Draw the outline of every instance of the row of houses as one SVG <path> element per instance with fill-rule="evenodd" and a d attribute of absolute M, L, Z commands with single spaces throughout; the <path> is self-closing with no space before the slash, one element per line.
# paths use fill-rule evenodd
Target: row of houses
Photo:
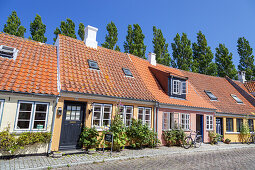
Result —
<path fill-rule="evenodd" d="M 53 151 L 77 149 L 79 136 L 84 126 L 91 127 L 96 127 L 98 131 L 102 131 L 102 127 L 110 125 L 113 118 L 116 113 L 117 106 L 120 101 L 123 105 L 121 113 L 125 125 L 129 126 L 132 118 L 139 119 L 157 132 L 160 140 L 164 143 L 162 133 L 177 126 L 187 132 L 191 131 L 200 131 L 203 137 L 203 142 L 209 142 L 208 131 L 214 131 L 235 142 L 240 142 L 239 135 L 242 121 L 248 118 L 250 129 L 254 131 L 255 107 L 255 100 L 252 94 L 252 82 L 244 83 L 245 77 L 244 72 L 239 72 L 242 82 L 233 80 L 227 77 L 223 78 L 194 73 L 169 67 L 156 63 L 155 54 L 149 52 L 147 61 L 136 56 L 100 47 L 96 40 L 97 29 L 88 25 L 85 29 L 85 40 L 82 41 L 59 34 L 55 45 L 50 45 L 6 34 L 0 32 L 0 132 L 9 126 L 12 133 L 19 134 L 23 132 L 52 132 L 51 142 L 45 146 L 37 147 L 35 151 L 26 151 L 26 153 L 48 153 Z"/>

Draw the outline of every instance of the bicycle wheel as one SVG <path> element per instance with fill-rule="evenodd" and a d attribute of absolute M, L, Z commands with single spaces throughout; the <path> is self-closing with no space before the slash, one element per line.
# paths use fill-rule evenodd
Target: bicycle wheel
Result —
<path fill-rule="evenodd" d="M 201 146 L 202 140 L 202 136 L 197 136 L 196 139 L 195 143 L 195 147 L 198 148 Z"/>
<path fill-rule="evenodd" d="M 189 136 L 184 139 L 183 147 L 186 149 L 190 148 L 192 145 L 192 138 Z"/>

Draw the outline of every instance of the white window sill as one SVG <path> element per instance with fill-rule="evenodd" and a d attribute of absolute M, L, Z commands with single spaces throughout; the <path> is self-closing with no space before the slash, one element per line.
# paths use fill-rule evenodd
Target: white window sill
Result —
<path fill-rule="evenodd" d="M 240 134 L 240 132 L 226 132 L 226 134 Z"/>

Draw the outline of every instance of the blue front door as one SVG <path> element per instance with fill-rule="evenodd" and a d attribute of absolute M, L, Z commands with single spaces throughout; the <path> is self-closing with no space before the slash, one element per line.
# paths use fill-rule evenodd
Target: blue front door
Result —
<path fill-rule="evenodd" d="M 216 118 L 216 133 L 217 133 L 221 135 L 223 135 L 222 122 L 222 118 Z"/>

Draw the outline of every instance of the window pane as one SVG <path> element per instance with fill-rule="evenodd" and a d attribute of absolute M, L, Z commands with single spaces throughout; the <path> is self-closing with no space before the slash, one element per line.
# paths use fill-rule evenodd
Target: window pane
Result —
<path fill-rule="evenodd" d="M 146 115 L 145 118 L 145 120 L 150 120 L 150 115 Z"/>
<path fill-rule="evenodd" d="M 100 119 L 100 112 L 94 112 L 94 119 Z"/>
<path fill-rule="evenodd" d="M 46 118 L 46 113 L 35 113 L 35 120 L 45 120 Z"/>
<path fill-rule="evenodd" d="M 104 112 L 110 112 L 110 108 L 112 107 L 109 106 L 105 106 L 104 108 Z"/>
<path fill-rule="evenodd" d="M 126 114 L 126 120 L 131 120 L 132 116 L 131 118 L 131 114 Z"/>
<path fill-rule="evenodd" d="M 30 120 L 31 112 L 19 112 L 19 116 L 18 119 L 21 119 Z"/>
<path fill-rule="evenodd" d="M 110 121 L 108 120 L 104 120 L 103 122 L 103 126 L 105 126 L 110 125 Z"/>
<path fill-rule="evenodd" d="M 126 113 L 132 113 L 132 107 L 127 107 L 126 109 Z"/>
<path fill-rule="evenodd" d="M 98 105 L 94 107 L 94 111 L 101 111 L 101 106 L 98 106 Z"/>
<path fill-rule="evenodd" d="M 18 121 L 17 125 L 17 129 L 28 129 L 29 127 L 29 125 L 30 121 Z"/>
<path fill-rule="evenodd" d="M 20 111 L 31 111 L 32 109 L 32 103 L 20 103 Z"/>
<path fill-rule="evenodd" d="M 44 129 L 45 127 L 45 121 L 36 121 L 35 120 L 33 129 L 37 129 L 41 128 Z"/>
<path fill-rule="evenodd" d="M 36 111 L 45 112 L 47 111 L 47 105 L 45 104 L 36 104 Z"/>
<path fill-rule="evenodd" d="M 100 124 L 99 125 L 100 120 L 93 120 L 93 125 L 95 126 L 99 126 Z"/>
<path fill-rule="evenodd" d="M 71 111 L 69 110 L 67 110 L 66 115 L 66 120 L 70 120 L 70 115 Z"/>
<path fill-rule="evenodd" d="M 104 113 L 104 118 L 102 119 L 110 119 L 110 113 Z"/>

